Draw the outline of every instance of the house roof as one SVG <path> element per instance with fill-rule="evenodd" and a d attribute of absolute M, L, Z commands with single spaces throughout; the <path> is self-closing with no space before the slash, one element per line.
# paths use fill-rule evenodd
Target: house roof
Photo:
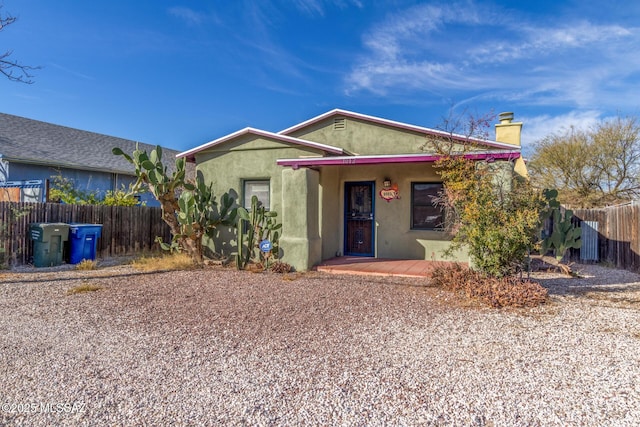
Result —
<path fill-rule="evenodd" d="M 342 116 L 349 117 L 371 123 L 373 123 L 403 130 L 407 130 L 427 135 L 450 138 L 463 142 L 470 142 L 475 144 L 504 149 L 513 149 L 515 145 L 489 140 L 476 138 L 472 138 L 462 135 L 400 122 L 340 109 L 334 109 L 305 121 L 285 129 L 277 133 L 284 135 L 289 135 L 297 131 L 329 118 L 337 116 Z"/>
<path fill-rule="evenodd" d="M 121 156 L 112 155 L 112 148 L 118 147 L 127 153 L 132 153 L 138 145 L 141 150 L 151 151 L 155 146 L 134 141 L 30 119 L 12 115 L 0 113 L 0 156 L 6 160 L 29 164 L 48 165 L 56 167 L 117 173 L 134 175 L 133 166 Z M 175 156 L 177 151 L 163 148 L 163 154 Z M 170 168 L 173 162 L 166 162 Z"/>
<path fill-rule="evenodd" d="M 282 159 L 277 160 L 277 165 L 291 167 L 296 170 L 301 167 L 343 166 L 373 164 L 404 163 L 424 163 L 437 161 L 443 157 L 443 155 L 422 153 L 420 154 L 382 155 L 335 156 L 318 158 L 304 158 Z M 517 159 L 521 156 L 520 151 L 489 150 L 480 152 L 471 152 L 463 155 L 466 159 L 475 160 Z"/>
<path fill-rule="evenodd" d="M 189 150 L 177 154 L 177 157 L 185 157 L 190 161 L 194 161 L 196 152 L 197 153 L 207 149 L 212 148 L 244 135 L 254 135 L 295 145 L 317 149 L 335 155 L 346 155 L 351 154 L 341 148 L 289 136 L 248 127 L 237 131 Z"/>

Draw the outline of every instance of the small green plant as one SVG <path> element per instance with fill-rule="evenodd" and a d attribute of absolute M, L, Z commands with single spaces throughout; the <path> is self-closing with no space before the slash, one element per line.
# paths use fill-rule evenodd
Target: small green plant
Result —
<path fill-rule="evenodd" d="M 171 254 L 177 254 L 182 252 L 181 246 L 179 244 L 176 240 L 172 240 L 172 241 L 168 243 L 164 242 L 162 237 L 158 236 L 156 236 L 155 241 L 156 242 L 160 245 L 161 249 L 166 251 L 170 253 Z"/>
<path fill-rule="evenodd" d="M 71 288 L 67 291 L 67 295 L 73 295 L 81 293 L 92 292 L 98 291 L 99 290 L 103 288 L 99 286 L 91 284 L 87 282 L 84 282 L 84 283 L 75 287 Z"/>
<path fill-rule="evenodd" d="M 97 263 L 95 260 L 91 260 L 83 259 L 81 262 L 76 265 L 75 269 L 78 270 L 95 270 L 97 267 Z"/>
<path fill-rule="evenodd" d="M 236 265 L 238 269 L 244 269 L 249 261 L 253 261 L 263 266 L 263 270 L 270 269 L 270 264 L 277 260 L 279 256 L 279 231 L 283 225 L 276 220 L 277 214 L 275 211 L 269 211 L 261 204 L 256 196 L 253 196 L 251 202 L 251 210 L 247 212 L 247 209 L 241 207 L 237 209 L 238 222 L 237 225 L 237 244 L 238 250 L 236 256 Z M 261 250 L 260 243 L 268 239 L 272 245 L 271 250 L 266 251 Z"/>

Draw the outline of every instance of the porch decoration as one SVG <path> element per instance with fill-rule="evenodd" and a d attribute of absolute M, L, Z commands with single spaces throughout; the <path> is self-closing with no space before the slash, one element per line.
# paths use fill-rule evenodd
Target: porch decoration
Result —
<path fill-rule="evenodd" d="M 400 199 L 399 191 L 397 183 L 391 184 L 390 180 L 385 180 L 383 184 L 384 188 L 379 191 L 380 197 L 389 202 L 394 199 Z"/>

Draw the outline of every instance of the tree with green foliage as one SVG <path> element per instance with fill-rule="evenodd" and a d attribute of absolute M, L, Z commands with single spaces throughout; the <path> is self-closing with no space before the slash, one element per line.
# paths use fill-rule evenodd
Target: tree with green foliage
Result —
<path fill-rule="evenodd" d="M 455 250 L 465 247 L 469 252 L 474 268 L 490 276 L 501 277 L 510 275 L 523 270 L 529 253 L 537 244 L 547 203 L 543 195 L 528 182 L 513 174 L 510 162 L 496 162 L 491 164 L 469 160 L 462 155 L 453 155 L 444 157 L 435 164 L 444 183 L 444 191 L 440 198 L 440 202 L 447 213 L 450 231 L 454 233 L 451 248 L 446 252 L 450 254 Z"/>
<path fill-rule="evenodd" d="M 528 164 L 528 169 L 532 180 L 538 188 L 553 188 L 558 190 L 558 200 L 564 205 L 575 207 L 598 207 L 627 202 L 640 196 L 640 126 L 635 117 L 617 118 L 600 122 L 590 130 L 580 130 L 572 127 L 561 133 L 551 134 L 537 143 Z"/>
<path fill-rule="evenodd" d="M 163 220 L 169 225 L 173 237 L 171 244 L 164 243 L 163 248 L 178 248 L 187 252 L 196 264 L 202 265 L 204 261 L 202 239 L 204 235 L 212 236 L 219 225 L 233 225 L 235 221 L 236 210 L 232 208 L 233 200 L 226 192 L 221 199 L 221 205 L 218 209 L 212 189 L 212 185 L 205 185 L 201 176 L 196 177 L 195 183 L 188 181 L 186 177 L 186 158 L 176 158 L 174 170 L 169 171 L 162 161 L 162 149 L 159 145 L 149 153 L 137 148 L 130 156 L 117 147 L 112 150 L 113 154 L 122 156 L 134 166 L 137 179 L 131 189 L 134 193 L 147 188 L 161 204 Z"/>
<path fill-rule="evenodd" d="M 482 141 L 488 139 L 490 126 L 495 116 L 491 113 L 483 115 L 473 115 L 466 113 L 458 116 L 451 115 L 445 119 L 442 128 L 443 134 L 427 138 L 423 149 L 438 153 L 442 158 L 435 163 L 436 170 L 442 179 L 444 190 L 435 201 L 443 207 L 445 218 L 445 227 L 453 236 L 450 248 L 444 254 L 451 256 L 455 250 L 466 248 L 475 268 L 487 275 L 498 277 L 507 276 L 523 269 L 530 250 L 536 247 L 542 225 L 543 210 L 546 203 L 541 193 L 533 188 L 528 181 L 515 174 L 512 162 L 498 161 L 491 163 L 471 160 L 464 157 Z"/>

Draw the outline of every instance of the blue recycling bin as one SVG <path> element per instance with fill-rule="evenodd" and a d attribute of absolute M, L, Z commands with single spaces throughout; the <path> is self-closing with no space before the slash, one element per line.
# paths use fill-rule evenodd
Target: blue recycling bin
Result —
<path fill-rule="evenodd" d="M 70 256 L 70 264 L 77 264 L 84 260 L 96 260 L 97 239 L 101 237 L 102 225 L 98 224 L 88 224 L 70 223 L 69 228 Z"/>

